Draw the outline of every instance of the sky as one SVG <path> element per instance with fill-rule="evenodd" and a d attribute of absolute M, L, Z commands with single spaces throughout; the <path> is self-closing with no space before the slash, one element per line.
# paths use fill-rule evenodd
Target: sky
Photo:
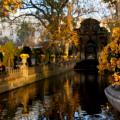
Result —
<path fill-rule="evenodd" d="M 101 0 L 78 0 L 79 2 L 80 8 L 83 8 L 84 10 L 87 9 L 85 10 L 93 8 L 94 10 L 95 11 L 97 12 L 94 12 L 87 14 L 83 15 L 82 18 L 89 18 L 89 17 L 99 20 L 103 19 L 105 17 L 110 16 L 110 14 L 111 14 L 109 9 L 107 7 L 108 5 L 100 1 L 103 1 Z M 18 14 L 25 13 L 26 11 L 29 12 L 26 10 L 23 11 L 22 9 L 22 12 L 21 12 L 19 9 L 15 15 L 16 16 L 20 15 Z"/>
<path fill-rule="evenodd" d="M 108 8 L 108 4 L 103 3 L 101 0 L 80 0 L 81 2 L 81 7 L 88 9 L 90 8 L 94 8 L 94 9 L 96 12 L 84 15 L 83 17 L 87 18 L 90 17 L 100 20 L 104 17 L 110 16 L 110 14 L 111 14 L 109 9 Z"/>

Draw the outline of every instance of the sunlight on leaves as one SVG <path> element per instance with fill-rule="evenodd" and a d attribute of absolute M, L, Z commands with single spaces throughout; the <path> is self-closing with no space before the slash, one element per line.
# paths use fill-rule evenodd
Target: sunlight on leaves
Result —
<path fill-rule="evenodd" d="M 9 13 L 12 12 L 16 12 L 16 10 L 22 6 L 22 0 L 1 0 L 0 3 L 0 17 L 4 17 L 9 16 Z"/>

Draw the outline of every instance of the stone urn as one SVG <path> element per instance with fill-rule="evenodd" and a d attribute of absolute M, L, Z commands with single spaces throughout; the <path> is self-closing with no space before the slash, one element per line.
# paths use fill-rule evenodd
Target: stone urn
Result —
<path fill-rule="evenodd" d="M 24 53 L 23 52 L 20 56 L 22 60 L 22 65 L 20 67 L 21 71 L 23 76 L 26 77 L 28 76 L 28 69 L 27 62 L 27 58 L 29 58 L 29 55 Z"/>
<path fill-rule="evenodd" d="M 105 94 L 108 100 L 113 107 L 120 112 L 120 86 L 115 85 L 117 86 L 115 86 L 111 85 L 106 88 L 105 89 Z"/>
<path fill-rule="evenodd" d="M 112 78 L 114 82 L 113 83 L 113 84 L 108 86 L 105 90 L 105 94 L 108 100 L 114 108 L 118 110 L 120 113 L 120 73 L 114 73 L 113 77 L 114 76 L 113 78 Z"/>
<path fill-rule="evenodd" d="M 29 55 L 24 53 L 23 52 L 20 56 L 22 60 L 22 65 L 26 66 L 27 60 L 28 57 L 29 59 Z"/>

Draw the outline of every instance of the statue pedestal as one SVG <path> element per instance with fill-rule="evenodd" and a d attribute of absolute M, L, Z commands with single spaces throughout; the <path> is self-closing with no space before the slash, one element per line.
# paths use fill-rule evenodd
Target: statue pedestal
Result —
<path fill-rule="evenodd" d="M 55 60 L 55 55 L 53 55 L 55 54 L 51 55 L 51 62 L 55 63 L 56 59 Z"/>
<path fill-rule="evenodd" d="M 23 65 L 20 67 L 21 71 L 23 77 L 28 77 L 28 67 Z"/>

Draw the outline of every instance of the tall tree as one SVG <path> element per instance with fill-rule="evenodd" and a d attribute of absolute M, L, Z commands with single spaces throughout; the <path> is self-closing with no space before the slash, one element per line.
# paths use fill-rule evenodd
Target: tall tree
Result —
<path fill-rule="evenodd" d="M 85 7 L 85 3 L 84 0 L 24 0 L 21 9 L 24 10 L 24 14 L 22 14 L 18 17 L 23 16 L 33 16 L 40 21 L 45 28 L 44 34 L 42 37 L 44 36 L 46 39 L 53 40 L 66 40 L 70 39 L 71 35 L 71 31 L 72 32 L 75 30 L 72 28 L 76 27 L 74 26 L 79 17 L 79 16 L 92 13 L 93 12 L 97 12 L 100 10 L 96 10 L 94 5 L 93 7 L 91 4 L 91 3 Z M 81 5 L 83 5 L 84 3 L 84 6 Z M 89 8 L 87 7 L 90 6 Z"/>
<path fill-rule="evenodd" d="M 64 26 L 68 26 L 72 28 L 72 24 L 71 23 L 76 19 L 73 19 L 73 17 L 91 13 L 91 12 L 95 12 L 95 10 L 92 6 L 92 8 L 85 8 L 80 6 L 80 0 L 24 0 L 21 10 L 22 9 L 27 11 L 23 14 L 19 16 L 21 16 L 25 15 L 26 16 L 33 16 L 39 20 L 46 29 L 48 34 L 50 35 L 58 33 L 60 33 L 60 28 L 62 25 L 62 28 L 64 23 Z M 65 25 L 66 24 L 68 25 Z"/>

